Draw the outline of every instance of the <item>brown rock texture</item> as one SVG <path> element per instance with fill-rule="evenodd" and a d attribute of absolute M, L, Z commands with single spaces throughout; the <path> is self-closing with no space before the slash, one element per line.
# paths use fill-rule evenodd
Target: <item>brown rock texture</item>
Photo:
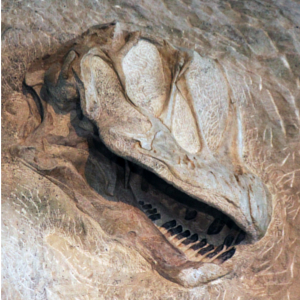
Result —
<path fill-rule="evenodd" d="M 300 5 L 293 1 L 80 1 L 2 1 L 2 299 L 298 299 L 300 270 L 300 179 Z M 177 224 L 167 228 L 169 220 L 176 220 Z M 198 241 L 192 241 L 192 233 L 197 234 Z M 246 238 L 238 243 L 241 232 Z M 198 245 L 205 240 L 204 248 Z"/>

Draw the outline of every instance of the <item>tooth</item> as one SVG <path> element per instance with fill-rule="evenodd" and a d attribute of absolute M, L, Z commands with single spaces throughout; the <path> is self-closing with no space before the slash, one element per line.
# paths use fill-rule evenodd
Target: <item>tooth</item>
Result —
<path fill-rule="evenodd" d="M 182 241 L 180 245 L 179 245 L 181 249 L 185 252 L 190 246 L 190 244 L 192 244 L 198 241 L 198 234 L 193 234 L 193 235 L 186 239 Z"/>
<path fill-rule="evenodd" d="M 185 252 L 189 259 L 194 257 L 199 254 L 198 253 L 197 250 L 201 249 L 202 248 L 207 245 L 207 241 L 206 239 L 202 239 L 201 241 L 193 245 Z"/>
<path fill-rule="evenodd" d="M 197 215 L 197 211 L 193 210 L 191 211 L 188 209 L 186 209 L 185 220 L 191 220 L 195 219 Z"/>
<path fill-rule="evenodd" d="M 210 259 L 215 257 L 217 255 L 221 253 L 219 252 L 222 252 L 224 248 L 225 248 L 223 244 L 221 245 L 220 245 L 212 252 L 207 255 L 203 261 L 205 262 L 206 261 L 210 261 Z"/>
<path fill-rule="evenodd" d="M 224 246 L 228 247 L 227 248 L 231 246 L 234 240 L 234 236 L 230 234 L 231 235 L 229 235 L 225 238 L 224 243 L 223 241 Z"/>
<path fill-rule="evenodd" d="M 161 215 L 159 214 L 152 214 L 154 215 L 150 215 L 149 218 L 150 220 L 155 221 L 160 219 L 161 217 Z"/>
<path fill-rule="evenodd" d="M 165 223 L 160 227 L 160 231 L 164 234 L 166 234 L 170 228 L 171 228 L 175 227 L 177 223 L 176 220 L 173 220 L 169 221 Z"/>
<path fill-rule="evenodd" d="M 173 235 L 181 233 L 183 230 L 182 226 L 180 225 L 175 228 L 169 230 L 168 232 L 173 236 Z"/>
<path fill-rule="evenodd" d="M 178 235 L 177 234 L 177 238 L 181 240 L 181 239 L 186 238 L 189 236 L 190 236 L 190 231 L 189 230 L 185 230 L 185 231 L 181 233 Z"/>
<path fill-rule="evenodd" d="M 190 232 L 189 230 L 185 230 L 185 231 L 181 233 L 176 236 L 177 241 L 173 243 L 177 246 L 180 245 L 183 239 L 188 238 L 186 237 L 190 236 Z"/>
<path fill-rule="evenodd" d="M 220 233 L 223 228 L 225 224 L 226 223 L 222 220 L 218 218 L 216 218 L 209 227 L 207 233 L 208 235 L 212 235 Z"/>
<path fill-rule="evenodd" d="M 207 245 L 207 241 L 206 239 L 202 239 L 199 243 L 195 244 L 188 249 L 190 249 L 195 251 L 200 249 Z"/>
<path fill-rule="evenodd" d="M 196 258 L 196 261 L 201 261 L 205 255 L 206 254 L 214 250 L 214 246 L 212 245 L 208 245 L 206 246 L 204 247 L 206 248 L 203 248 L 198 252 L 194 250 L 189 249 L 188 254 L 188 258 L 191 259 L 195 260 Z M 203 254 L 200 253 L 201 250 Z"/>
<path fill-rule="evenodd" d="M 172 240 L 176 237 L 176 235 L 182 232 L 183 230 L 182 226 L 180 225 L 175 228 L 170 229 L 167 234 L 170 235 L 169 239 Z"/>
<path fill-rule="evenodd" d="M 162 227 L 168 230 L 169 229 L 175 227 L 177 223 L 176 220 L 172 220 L 168 222 L 167 222 L 160 227 Z"/>
<path fill-rule="evenodd" d="M 155 208 L 153 209 L 148 210 L 147 209 L 146 214 L 153 215 L 151 214 L 156 214 L 157 213 L 157 209 Z"/>
<path fill-rule="evenodd" d="M 196 243 L 194 242 L 198 241 L 198 234 L 193 234 L 193 235 L 189 237 L 186 241 L 188 240 L 190 242 L 186 243 L 184 240 L 183 244 L 187 245 L 191 243 Z"/>
<path fill-rule="evenodd" d="M 147 210 L 152 209 L 152 205 L 150 204 L 146 204 L 142 206 L 143 210 Z"/>
<path fill-rule="evenodd" d="M 210 244 L 208 246 L 200 250 L 198 253 L 199 254 L 203 256 L 212 251 L 213 249 L 214 251 L 214 246 Z"/>
<path fill-rule="evenodd" d="M 195 233 L 193 235 L 189 237 L 190 241 L 193 243 L 197 242 L 198 240 L 198 235 L 199 234 Z"/>
<path fill-rule="evenodd" d="M 215 260 L 216 263 L 220 263 L 220 264 L 224 262 L 229 259 L 235 254 L 236 248 L 231 248 L 231 249 L 225 252 L 218 256 Z"/>
<path fill-rule="evenodd" d="M 238 235 L 236 239 L 234 244 L 237 245 L 241 243 L 245 238 L 246 237 L 246 233 L 243 231 L 241 231 Z"/>
<path fill-rule="evenodd" d="M 204 261 L 208 260 L 205 258 L 210 254 L 214 252 L 216 248 L 213 245 L 209 244 L 208 246 L 202 249 L 197 253 L 196 257 L 196 261 L 201 262 L 199 261 Z"/>

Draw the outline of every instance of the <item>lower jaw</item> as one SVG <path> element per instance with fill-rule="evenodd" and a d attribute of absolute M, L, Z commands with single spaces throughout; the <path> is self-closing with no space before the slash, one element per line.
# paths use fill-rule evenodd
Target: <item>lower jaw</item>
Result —
<path fill-rule="evenodd" d="M 232 257 L 235 253 L 237 244 L 241 243 L 245 237 L 245 233 L 231 220 L 219 211 L 194 199 L 197 207 L 191 207 L 184 204 L 185 200 L 191 205 L 191 198 L 168 184 L 153 174 L 118 157 L 119 162 L 118 171 L 117 187 L 114 193 L 115 198 L 135 207 L 139 214 L 138 220 L 132 220 L 132 229 L 126 234 L 126 238 L 137 250 L 147 260 L 152 264 L 154 269 L 164 277 L 185 287 L 195 287 L 217 279 L 224 276 L 232 271 Z M 216 224 L 216 220 L 220 220 L 221 225 Z"/>
<path fill-rule="evenodd" d="M 179 260 L 178 257 L 174 257 L 174 253 L 170 251 L 164 254 L 164 246 L 160 246 L 159 251 L 158 249 L 150 245 L 152 241 L 146 242 L 145 239 L 142 243 L 143 250 L 139 249 L 141 254 L 147 249 L 147 254 L 151 256 L 150 261 L 157 272 L 164 277 L 169 280 L 185 287 L 194 287 L 209 283 L 210 282 L 225 276 L 231 273 L 233 269 L 233 265 L 232 262 L 228 261 L 221 265 L 215 263 L 201 262 L 193 262 L 188 260 L 183 257 Z M 167 255 L 167 260 L 161 259 Z M 182 263 L 178 265 L 178 261 Z M 147 255 L 143 257 L 147 258 Z"/>
<path fill-rule="evenodd" d="M 234 265 L 231 259 L 221 261 L 220 256 L 211 262 L 205 262 L 205 255 L 201 256 L 197 260 L 192 261 L 187 257 L 185 253 L 175 246 L 161 233 L 157 227 L 149 223 L 151 221 L 142 219 L 146 215 L 141 216 L 141 212 L 138 220 L 134 219 L 132 224 L 141 224 L 148 227 L 146 228 L 140 228 L 140 226 L 134 226 L 133 230 L 127 233 L 125 237 L 122 235 L 122 241 L 126 240 L 132 246 L 147 260 L 160 275 L 171 281 L 188 288 L 199 286 L 220 278 L 231 273 Z"/>

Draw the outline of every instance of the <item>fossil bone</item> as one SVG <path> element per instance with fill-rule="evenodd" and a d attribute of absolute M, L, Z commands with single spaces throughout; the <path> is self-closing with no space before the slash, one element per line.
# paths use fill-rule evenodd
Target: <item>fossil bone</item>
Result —
<path fill-rule="evenodd" d="M 269 193 L 261 180 L 247 169 L 240 154 L 243 150 L 243 130 L 237 106 L 229 101 L 230 90 L 222 70 L 214 60 L 203 58 L 195 52 L 191 53 L 173 50 L 169 55 L 174 55 L 178 59 L 168 63 L 165 57 L 169 46 L 157 45 L 137 37 L 134 44 L 121 54 L 109 51 L 105 61 L 101 45 L 91 48 L 82 58 L 80 65 L 81 71 L 80 76 L 83 83 L 85 92 L 81 99 L 81 105 L 85 115 L 97 125 L 101 137 L 109 148 L 119 155 L 140 163 L 171 183 L 198 198 L 220 209 L 235 220 L 249 235 L 254 241 L 261 238 L 266 231 L 271 217 L 271 202 Z M 121 66 L 113 70 L 112 65 L 121 60 Z M 115 72 L 122 67 L 122 76 Z M 163 164 L 160 168 L 154 167 L 158 164 Z"/>
<path fill-rule="evenodd" d="M 90 29 L 74 44 L 65 48 L 53 58 L 46 59 L 41 66 L 45 73 L 35 71 L 40 62 L 33 65 L 26 76 L 26 83 L 34 88 L 38 96 L 45 101 L 45 119 L 40 127 L 27 138 L 24 144 L 13 149 L 14 153 L 23 158 L 27 164 L 57 184 L 77 203 L 77 207 L 97 221 L 108 234 L 122 237 L 135 247 L 155 268 L 164 277 L 188 287 L 199 285 L 226 275 L 232 269 L 231 264 L 223 263 L 234 255 L 236 248 L 217 244 L 220 239 L 225 241 L 231 233 L 237 242 L 237 224 L 246 234 L 246 242 L 255 242 L 265 234 L 271 218 L 271 198 L 263 182 L 242 163 L 243 129 L 241 123 L 239 109 L 230 99 L 230 90 L 223 67 L 215 61 L 188 50 L 177 49 L 165 42 L 145 39 L 137 33 L 118 32 L 114 23 Z M 90 158 L 93 167 L 83 174 L 82 170 L 87 158 L 80 150 L 60 150 L 54 144 L 75 145 L 90 137 L 97 138 L 92 123 L 97 126 L 100 139 L 114 153 L 151 171 L 198 201 L 205 202 L 229 217 L 235 222 L 234 226 L 211 219 L 208 224 L 203 214 L 183 219 L 187 211 L 186 202 L 179 206 L 171 199 L 141 192 L 145 188 L 137 175 L 131 174 L 129 164 L 125 162 L 123 183 L 118 183 L 118 168 L 113 158 L 110 163 L 97 151 Z M 105 193 L 100 198 L 87 184 L 93 173 L 105 185 Z M 124 199 L 125 206 L 115 204 L 112 212 L 107 201 L 112 197 Z M 79 117 L 74 113 L 79 102 L 85 117 Z M 206 233 L 215 245 L 204 242 Z M 145 214 L 133 208 L 138 202 Z M 73 151 L 72 159 L 65 161 L 68 155 L 66 151 Z M 93 178 L 93 188 L 101 194 Z M 118 217 L 124 209 L 129 212 L 122 217 Z M 131 199 L 130 190 L 134 194 L 135 202 Z M 175 213 L 179 221 L 171 220 Z M 69 118 L 76 132 L 68 124 Z M 189 219 L 195 219 L 192 225 Z M 125 218 L 131 216 L 130 222 Z"/>

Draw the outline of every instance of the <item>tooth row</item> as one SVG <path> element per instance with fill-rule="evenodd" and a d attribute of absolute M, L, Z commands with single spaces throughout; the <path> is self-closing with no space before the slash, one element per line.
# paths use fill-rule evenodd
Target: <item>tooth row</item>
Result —
<path fill-rule="evenodd" d="M 207 240 L 204 238 L 200 240 L 198 234 L 192 234 L 189 229 L 184 229 L 184 227 L 175 220 L 170 220 L 166 222 L 156 208 L 153 208 L 151 204 L 145 203 L 143 201 L 139 201 L 140 206 L 145 213 L 154 223 L 161 232 L 175 246 L 184 252 L 188 259 L 193 261 L 197 261 L 221 263 L 231 258 L 234 254 L 236 250 L 232 245 L 239 245 L 245 237 L 245 233 L 242 231 L 235 235 L 229 234 L 224 240 L 223 244 L 216 246 L 207 243 Z M 208 234 L 216 234 L 220 232 L 220 227 L 223 227 L 222 221 L 216 219 L 208 229 Z"/>

